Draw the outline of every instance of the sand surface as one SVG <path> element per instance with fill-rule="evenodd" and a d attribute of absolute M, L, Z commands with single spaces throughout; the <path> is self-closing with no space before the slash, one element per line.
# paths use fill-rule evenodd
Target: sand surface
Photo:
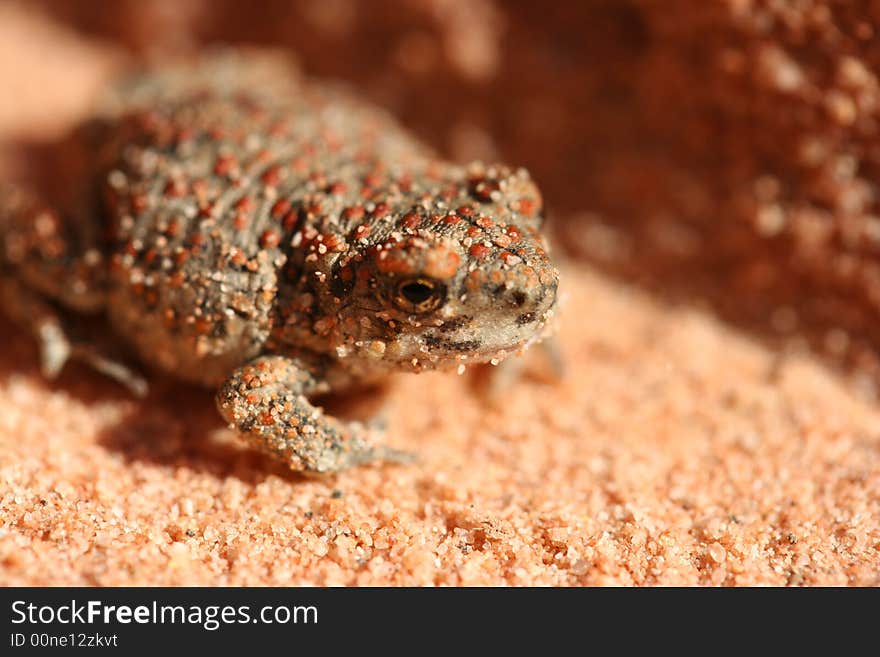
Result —
<path fill-rule="evenodd" d="M 564 264 L 564 303 L 559 341 L 568 369 L 562 381 L 549 377 L 538 349 L 528 354 L 521 375 L 494 397 L 487 395 L 487 372 L 399 376 L 380 394 L 330 400 L 338 413 L 366 413 L 384 400 L 389 424 L 388 442 L 422 455 L 416 466 L 357 469 L 326 480 L 299 477 L 243 447 L 218 419 L 210 393 L 157 379 L 147 401 L 133 400 L 111 382 L 75 365 L 51 385 L 39 378 L 33 342 L 5 322 L 0 328 L 0 584 L 409 585 L 435 584 L 618 585 L 880 584 L 880 406 L 806 353 L 780 352 L 690 306 L 673 307 L 573 262 Z M 117 54 L 13 7 L 0 5 L 0 82 L 17 93 L 0 104 L 0 139 L 52 135 L 80 114 Z"/>

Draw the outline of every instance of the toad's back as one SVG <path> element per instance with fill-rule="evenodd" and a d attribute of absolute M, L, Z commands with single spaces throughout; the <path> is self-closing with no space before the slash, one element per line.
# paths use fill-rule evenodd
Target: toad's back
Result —
<path fill-rule="evenodd" d="M 338 210 L 368 197 L 423 161 L 427 154 L 384 114 L 331 87 L 301 85 L 295 71 L 274 59 L 248 60 L 247 76 L 242 74 L 240 59 L 214 56 L 196 75 L 171 72 L 134 79 L 107 101 L 109 118 L 104 121 L 100 173 L 111 240 L 108 316 L 118 332 L 134 345 L 143 361 L 184 379 L 215 385 L 236 366 L 259 353 L 269 337 L 275 320 L 271 311 L 280 287 L 293 283 L 299 272 L 290 237 L 307 222 L 323 221 L 323 230 L 333 232 Z"/>

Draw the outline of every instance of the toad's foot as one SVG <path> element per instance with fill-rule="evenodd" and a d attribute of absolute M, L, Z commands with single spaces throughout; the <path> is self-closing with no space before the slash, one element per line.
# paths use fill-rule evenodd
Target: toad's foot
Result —
<path fill-rule="evenodd" d="M 73 343 L 70 358 L 82 362 L 101 374 L 110 378 L 126 387 L 133 396 L 140 398 L 146 397 L 149 391 L 149 385 L 145 378 L 118 359 L 104 353 L 94 345 L 83 343 Z"/>
<path fill-rule="evenodd" d="M 38 342 L 42 375 L 51 380 L 56 378 L 69 360 L 79 361 L 125 386 L 135 397 L 145 397 L 149 389 L 146 380 L 118 359 L 104 353 L 95 346 L 70 339 L 70 332 L 59 312 L 41 296 L 11 276 L 3 276 L 0 280 L 0 295 L 5 313 L 17 324 L 30 333 Z"/>
<path fill-rule="evenodd" d="M 360 423 L 344 423 L 325 415 L 306 400 L 306 395 L 316 390 L 315 378 L 294 360 L 279 355 L 259 358 L 240 368 L 223 384 L 217 395 L 218 410 L 227 422 L 253 444 L 284 461 L 294 470 L 310 473 L 330 473 L 363 463 L 385 461 L 403 463 L 415 460 L 411 453 L 373 444 L 367 437 L 370 432 Z"/>

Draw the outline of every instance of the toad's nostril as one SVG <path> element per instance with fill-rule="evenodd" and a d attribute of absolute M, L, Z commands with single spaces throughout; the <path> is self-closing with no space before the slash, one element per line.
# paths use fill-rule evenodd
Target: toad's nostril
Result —
<path fill-rule="evenodd" d="M 533 312 L 530 312 L 519 315 L 516 320 L 516 324 L 519 326 L 523 326 L 534 322 L 537 318 L 537 314 Z"/>
<path fill-rule="evenodd" d="M 525 304 L 527 298 L 525 293 L 521 291 L 517 291 L 512 294 L 512 302 L 516 307 L 520 307 Z"/>

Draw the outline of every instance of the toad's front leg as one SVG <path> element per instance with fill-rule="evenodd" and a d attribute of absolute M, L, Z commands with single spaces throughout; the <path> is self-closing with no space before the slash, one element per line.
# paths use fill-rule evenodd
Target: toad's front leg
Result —
<path fill-rule="evenodd" d="M 308 402 L 305 396 L 315 391 L 316 382 L 313 376 L 295 360 L 284 356 L 265 356 L 254 360 L 236 370 L 221 387 L 217 395 L 217 404 L 222 417 L 251 443 L 283 460 L 294 470 L 310 473 L 326 473 L 339 471 L 358 464 L 381 461 L 408 462 L 414 459 L 410 453 L 372 444 L 367 437 L 367 431 L 360 423 L 345 423 L 326 415 Z"/>

